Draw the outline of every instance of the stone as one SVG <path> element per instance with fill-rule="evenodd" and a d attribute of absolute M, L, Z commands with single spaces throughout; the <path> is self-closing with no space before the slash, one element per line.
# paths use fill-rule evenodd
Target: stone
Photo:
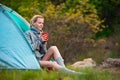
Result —
<path fill-rule="evenodd" d="M 120 58 L 108 58 L 102 63 L 102 67 L 120 67 Z"/>
<path fill-rule="evenodd" d="M 96 66 L 96 62 L 91 58 L 87 58 L 82 61 L 78 61 L 71 65 L 72 66 L 76 68 L 83 67 L 95 67 Z"/>

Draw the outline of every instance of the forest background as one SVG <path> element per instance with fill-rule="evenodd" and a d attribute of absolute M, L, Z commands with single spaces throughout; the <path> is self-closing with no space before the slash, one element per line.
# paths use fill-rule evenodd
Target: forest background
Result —
<path fill-rule="evenodd" d="M 52 45 L 56 45 L 59 49 L 65 61 L 65 63 L 70 64 L 79 60 L 83 60 L 85 58 L 93 58 L 97 63 L 101 63 L 104 60 L 109 57 L 114 58 L 120 58 L 120 7 L 120 0 L 0 0 L 0 3 L 5 5 L 11 8 L 17 12 L 22 16 L 29 22 L 33 15 L 40 14 L 45 17 L 45 21 L 44 30 L 45 31 L 49 33 L 49 38 L 48 47 Z"/>

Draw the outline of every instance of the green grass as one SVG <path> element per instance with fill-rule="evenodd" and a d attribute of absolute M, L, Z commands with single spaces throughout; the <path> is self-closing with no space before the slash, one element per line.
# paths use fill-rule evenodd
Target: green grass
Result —
<path fill-rule="evenodd" d="M 105 70 L 98 70 L 94 68 L 86 68 L 82 69 L 76 69 L 76 71 L 80 71 L 88 74 L 84 75 L 78 75 L 80 76 L 76 75 L 68 75 L 64 73 L 60 73 L 56 71 L 52 72 L 47 72 L 45 69 L 44 71 L 38 70 L 6 70 L 8 69 L 4 70 L 0 70 L 0 80 L 113 80 L 114 76 L 113 78 L 113 73 L 112 75 L 109 71 Z"/>

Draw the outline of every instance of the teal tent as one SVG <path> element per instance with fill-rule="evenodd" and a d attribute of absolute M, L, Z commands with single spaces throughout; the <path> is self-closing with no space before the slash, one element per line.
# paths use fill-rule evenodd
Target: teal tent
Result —
<path fill-rule="evenodd" d="M 33 51 L 24 34 L 24 32 L 30 29 L 29 27 L 29 23 L 17 13 L 13 10 L 1 4 L 0 5 L 0 68 L 17 69 L 40 69 L 40 66 L 37 60 L 36 59 Z"/>

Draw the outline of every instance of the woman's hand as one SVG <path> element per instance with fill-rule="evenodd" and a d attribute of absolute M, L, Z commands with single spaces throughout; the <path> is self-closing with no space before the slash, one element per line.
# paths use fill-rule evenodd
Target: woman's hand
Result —
<path fill-rule="evenodd" d="M 43 32 L 41 35 L 42 41 L 43 41 L 47 42 L 48 40 L 48 33 L 47 32 Z"/>

